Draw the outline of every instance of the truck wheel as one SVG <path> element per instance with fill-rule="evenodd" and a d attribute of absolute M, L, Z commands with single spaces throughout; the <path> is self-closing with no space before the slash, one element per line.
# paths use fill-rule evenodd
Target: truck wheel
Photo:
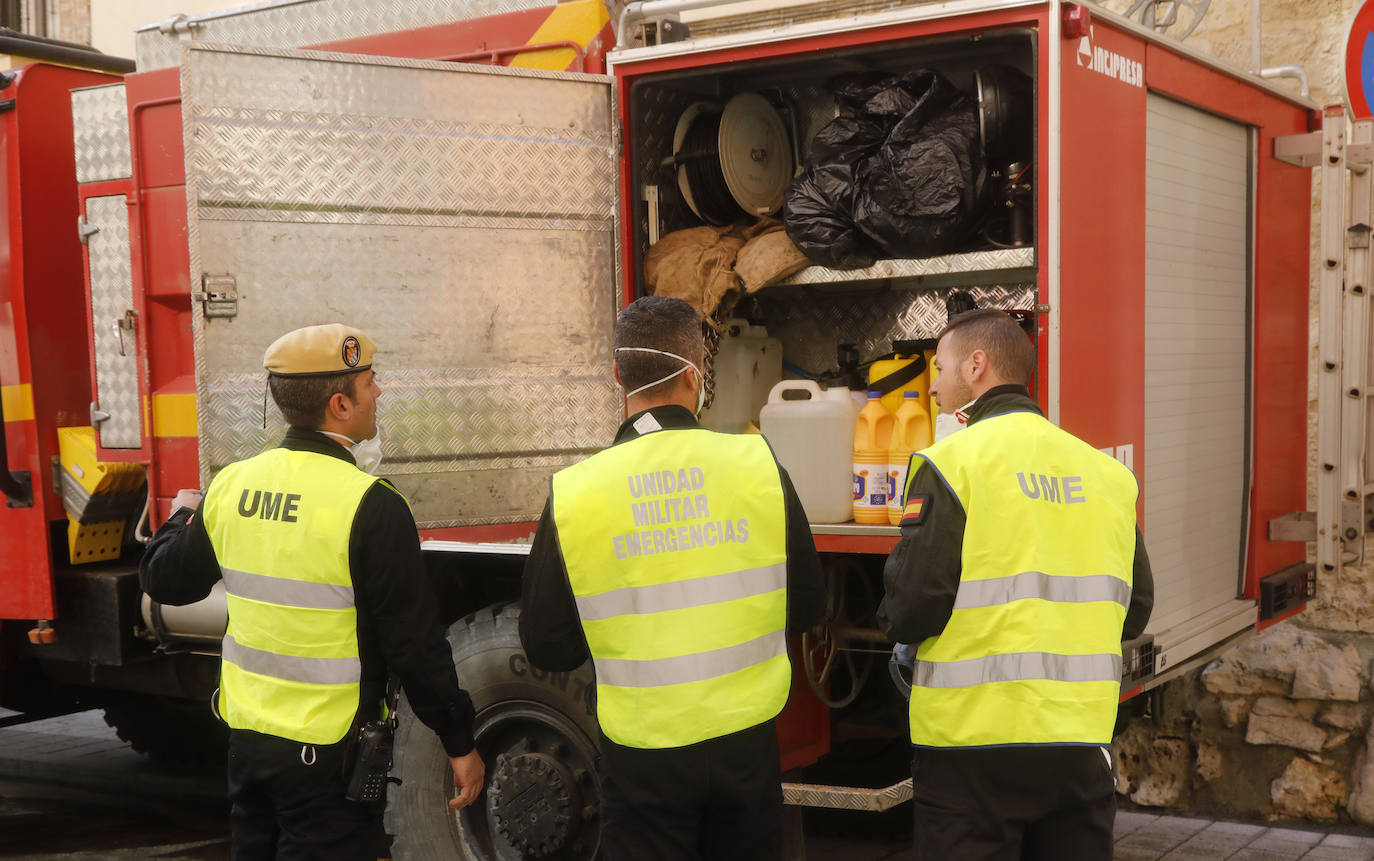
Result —
<path fill-rule="evenodd" d="M 106 723 L 115 729 L 118 737 L 160 764 L 181 766 L 225 763 L 227 754 L 228 729 L 213 713 L 209 704 L 205 702 L 154 696 L 145 696 L 104 703 L 104 718 Z"/>
<path fill-rule="evenodd" d="M 400 861 L 459 859 L 467 861 L 519 861 L 527 858 L 592 859 L 599 843 L 599 786 L 595 771 L 598 731 L 591 699 L 594 682 L 590 661 L 571 673 L 548 673 L 531 667 L 518 638 L 519 607 L 498 605 L 479 611 L 455 623 L 447 633 L 460 683 L 474 700 L 476 745 L 486 763 L 486 790 L 476 803 L 455 816 L 446 804 L 455 794 L 450 763 L 436 735 L 415 717 L 404 697 L 401 701 L 392 775 L 403 782 L 388 791 L 387 832 L 393 835 L 392 856 Z"/>

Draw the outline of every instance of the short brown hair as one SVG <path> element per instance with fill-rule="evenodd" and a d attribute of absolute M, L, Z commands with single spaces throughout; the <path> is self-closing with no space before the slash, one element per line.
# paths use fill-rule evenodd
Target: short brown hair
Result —
<path fill-rule="evenodd" d="M 642 347 L 673 353 L 692 362 L 701 370 L 705 346 L 701 316 L 692 305 L 681 299 L 661 296 L 647 296 L 636 300 L 620 312 L 615 326 L 613 344 L 617 350 L 623 347 Z M 673 357 L 637 351 L 616 352 L 614 358 L 623 387 L 629 392 L 667 376 L 683 368 L 682 363 Z M 675 377 L 641 394 L 658 394 L 671 388 L 679 378 Z"/>
<path fill-rule="evenodd" d="M 282 376 L 274 374 L 269 375 L 269 386 L 273 400 L 290 426 L 312 430 L 318 429 L 324 420 L 327 405 L 334 394 L 341 393 L 351 400 L 356 400 L 356 389 L 359 372 L 337 374 L 322 374 L 306 376 Z"/>
<path fill-rule="evenodd" d="M 953 345 L 961 361 L 977 349 L 986 353 L 996 374 L 1011 383 L 1028 384 L 1035 369 L 1036 350 L 1028 335 L 1009 314 L 1002 310 L 985 308 L 968 311 L 955 316 L 940 333 L 939 338 L 951 333 L 956 333 Z"/>

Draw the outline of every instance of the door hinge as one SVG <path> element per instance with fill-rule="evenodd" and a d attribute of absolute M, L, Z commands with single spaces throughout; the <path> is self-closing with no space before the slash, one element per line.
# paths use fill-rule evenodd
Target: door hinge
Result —
<path fill-rule="evenodd" d="M 237 315 L 237 303 L 239 296 L 236 290 L 236 281 L 232 276 L 224 275 L 213 276 L 207 275 L 202 278 L 203 291 L 191 293 L 193 300 L 202 302 L 205 318 L 230 318 Z"/>
<path fill-rule="evenodd" d="M 78 237 L 80 242 L 84 245 L 88 245 L 90 237 L 99 232 L 100 228 L 87 222 L 85 216 L 78 216 Z"/>
<path fill-rule="evenodd" d="M 98 402 L 91 402 L 89 410 L 90 420 L 93 427 L 111 418 L 111 414 L 98 408 Z"/>

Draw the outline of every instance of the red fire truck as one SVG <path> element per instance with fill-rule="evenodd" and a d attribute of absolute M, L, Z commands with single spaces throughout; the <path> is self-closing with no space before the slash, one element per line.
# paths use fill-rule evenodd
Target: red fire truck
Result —
<path fill-rule="evenodd" d="M 938 4 L 833 0 L 737 14 L 722 0 L 650 0 L 612 14 L 600 0 L 559 3 L 294 0 L 160 23 L 138 32 L 138 70 L 115 82 L 71 73 L 61 94 L 29 99 L 27 84 L 58 72 L 40 64 L 20 71 L 1 93 L 9 245 L 0 293 L 0 367 L 8 504 L 0 512 L 0 704 L 34 714 L 96 704 L 136 747 L 180 754 L 215 730 L 205 703 L 216 683 L 223 593 L 186 608 L 158 606 L 137 590 L 137 557 L 180 487 L 204 487 L 220 467 L 276 443 L 283 421 L 263 400 L 262 350 L 284 330 L 339 319 L 365 327 L 382 346 L 384 473 L 411 501 L 491 777 L 486 803 L 455 818 L 446 814 L 442 751 L 431 733 L 402 724 L 388 821 L 398 857 L 592 857 L 598 811 L 590 668 L 551 675 L 529 665 L 516 637 L 520 567 L 552 473 L 608 444 L 624 408 L 609 368 L 615 310 L 645 292 L 644 259 L 654 239 L 711 220 L 731 188 L 707 201 L 681 170 L 684 132 L 746 93 L 767 104 L 787 134 L 789 179 L 835 111 L 835 80 L 845 75 L 933 70 L 976 99 L 985 140 L 1010 102 L 987 68 L 1012 68 L 1029 86 L 1019 164 L 989 164 L 988 182 L 1018 231 L 982 231 L 946 253 L 841 270 L 813 264 L 747 298 L 747 316 L 778 339 L 791 374 L 829 370 L 842 343 L 867 360 L 940 330 L 951 292 L 1028 314 L 1040 361 L 1033 392 L 1049 418 L 1129 465 L 1142 485 L 1139 512 L 1157 581 L 1150 632 L 1125 646 L 1124 701 L 1196 666 L 1246 633 L 1297 613 L 1315 592 L 1315 568 L 1338 566 L 1363 539 L 1364 364 L 1341 361 L 1360 326 L 1342 336 L 1345 213 L 1334 207 L 1323 278 L 1323 418 L 1350 400 L 1345 421 L 1323 424 L 1318 512 L 1305 509 L 1310 166 L 1322 158 L 1324 194 L 1344 202 L 1347 167 L 1369 162 L 1368 142 L 1347 145 L 1343 119 L 1279 85 L 1220 64 L 1127 19 L 1060 0 L 959 0 Z M 796 681 L 779 729 L 784 769 L 803 769 L 852 737 L 903 738 L 905 704 L 885 675 L 887 643 L 872 623 L 895 527 L 814 523 L 832 597 L 825 625 L 795 644 Z M 910 797 L 898 767 L 859 786 L 788 782 L 790 804 L 883 810 Z M 740 155 L 722 134 L 714 165 Z M 1317 564 L 1306 563 L 1304 541 L 1317 541 Z"/>

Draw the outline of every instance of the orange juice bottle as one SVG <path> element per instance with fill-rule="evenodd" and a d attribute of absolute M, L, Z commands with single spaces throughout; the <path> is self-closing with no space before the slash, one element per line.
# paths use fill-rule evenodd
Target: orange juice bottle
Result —
<path fill-rule="evenodd" d="M 889 450 L 895 419 L 882 403 L 880 391 L 868 391 L 868 402 L 860 412 L 855 430 L 854 449 L 854 519 L 858 524 L 888 524 L 887 505 L 888 478 L 887 469 Z"/>
<path fill-rule="evenodd" d="M 918 391 L 908 391 L 894 417 L 894 426 L 889 448 L 888 481 L 889 498 L 888 511 L 888 522 L 892 525 L 899 525 L 903 514 L 904 495 L 910 460 L 913 453 L 930 445 L 932 438 L 930 416 L 923 402 L 922 393 Z"/>

